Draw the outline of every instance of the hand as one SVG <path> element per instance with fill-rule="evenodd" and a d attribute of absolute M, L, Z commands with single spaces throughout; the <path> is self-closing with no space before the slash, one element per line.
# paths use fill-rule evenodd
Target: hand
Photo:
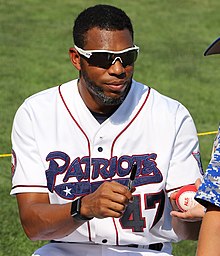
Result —
<path fill-rule="evenodd" d="M 130 192 L 127 187 L 118 183 L 114 181 L 110 182 L 107 181 L 100 185 L 100 186 L 96 191 L 82 198 L 81 205 L 81 213 L 83 216 L 100 218 L 113 217 L 118 218 L 122 216 L 128 204 L 132 199 L 132 193 L 135 189 L 134 187 Z"/>
<path fill-rule="evenodd" d="M 174 217 L 177 217 L 183 220 L 187 221 L 191 222 L 190 221 L 194 222 L 195 221 L 200 221 L 204 215 L 205 214 L 204 207 L 198 203 L 196 206 L 189 210 L 185 212 L 177 211 L 171 211 L 170 215 Z"/>
<path fill-rule="evenodd" d="M 173 211 L 170 212 L 171 216 L 180 218 L 181 219 L 187 221 L 197 221 L 201 220 L 201 219 L 204 215 L 205 214 L 204 207 L 198 203 L 196 206 L 189 210 L 185 212 L 181 212 L 178 208 L 176 204 L 176 197 L 177 191 L 170 195 L 170 199 L 172 207 L 173 207 Z M 201 183 L 201 179 L 197 179 L 195 183 L 197 190 Z"/>

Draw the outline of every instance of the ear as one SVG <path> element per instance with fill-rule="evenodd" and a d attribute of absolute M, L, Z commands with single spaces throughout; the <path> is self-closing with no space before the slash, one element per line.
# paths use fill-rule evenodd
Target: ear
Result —
<path fill-rule="evenodd" d="M 81 69 L 80 60 L 80 56 L 76 49 L 73 47 L 72 46 L 69 50 L 69 53 L 70 59 L 75 68 L 80 71 Z"/>

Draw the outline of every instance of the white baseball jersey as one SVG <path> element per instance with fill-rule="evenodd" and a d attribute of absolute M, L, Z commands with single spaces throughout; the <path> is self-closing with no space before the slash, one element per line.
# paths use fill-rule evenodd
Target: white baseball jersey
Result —
<path fill-rule="evenodd" d="M 122 184 L 127 184 L 132 164 L 137 163 L 137 173 L 133 184 L 136 188 L 134 195 L 134 202 L 129 204 L 122 218 L 111 218 L 99 219 L 95 218 L 84 224 L 71 234 L 58 241 L 92 243 L 110 245 L 124 245 L 131 244 L 146 245 L 154 243 L 168 243 L 179 241 L 172 228 L 170 214 L 171 208 L 168 197 L 169 192 L 183 185 L 194 183 L 197 178 L 202 176 L 197 133 L 193 121 L 187 109 L 178 102 L 160 94 L 155 90 L 133 80 L 130 91 L 121 106 L 105 121 L 101 124 L 96 120 L 84 103 L 78 91 L 76 79 L 60 86 L 52 88 L 36 94 L 27 99 L 17 111 L 14 121 L 12 134 L 13 156 L 14 163 L 11 194 L 30 192 L 48 193 L 51 204 L 64 204 L 72 201 L 78 197 L 95 191 L 102 182 L 114 180 Z"/>

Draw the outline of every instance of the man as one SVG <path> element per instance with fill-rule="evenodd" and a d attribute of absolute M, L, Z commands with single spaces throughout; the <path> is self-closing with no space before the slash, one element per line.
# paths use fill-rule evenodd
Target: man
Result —
<path fill-rule="evenodd" d="M 195 198 L 200 204 L 204 205 L 207 209 L 206 213 L 203 219 L 198 243 L 197 254 L 199 256 L 216 256 L 220 255 L 219 247 L 220 239 L 219 232 L 220 234 L 220 125 L 219 127 L 218 133 L 214 142 L 212 157 L 205 174 L 204 179 L 201 185 L 198 190 Z M 220 38 L 218 38 L 207 49 L 204 54 L 206 56 L 214 54 L 220 54 Z"/>
<path fill-rule="evenodd" d="M 139 48 L 134 43 L 133 29 L 129 17 L 120 9 L 107 5 L 97 5 L 84 10 L 77 18 L 73 27 L 74 46 L 69 51 L 72 64 L 79 72 L 79 78 L 59 86 L 39 93 L 26 100 L 16 113 L 13 126 L 12 136 L 14 167 L 12 194 L 16 195 L 22 224 L 27 236 L 33 240 L 51 240 L 51 242 L 36 251 L 33 255 L 122 255 L 172 255 L 171 243 L 184 239 L 196 239 L 200 225 L 199 221 L 189 222 L 170 217 L 171 205 L 169 198 L 170 193 L 183 185 L 194 183 L 196 179 L 202 177 L 197 134 L 193 121 L 188 111 L 178 102 L 161 95 L 153 89 L 132 79 Z M 132 169 L 133 186 L 127 187 Z"/>

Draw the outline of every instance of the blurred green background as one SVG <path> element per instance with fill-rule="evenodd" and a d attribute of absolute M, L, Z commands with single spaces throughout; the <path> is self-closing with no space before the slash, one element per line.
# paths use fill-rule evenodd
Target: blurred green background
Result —
<path fill-rule="evenodd" d="M 0 150 L 0 197 L 1 201 L 0 214 L 0 256 L 6 255 L 17 256 L 28 256 L 45 242 L 31 242 L 26 238 L 19 221 L 16 199 L 9 195 L 11 187 L 11 162 L 10 157 L 1 157 L 10 152 L 11 144 L 10 140 L 11 128 L 14 114 L 25 98 L 39 91 L 65 82 L 77 77 L 77 73 L 69 61 L 68 50 L 72 45 L 72 24 L 78 13 L 87 7 L 99 3 L 112 4 L 125 10 L 132 20 L 135 32 L 135 42 L 140 48 L 140 55 L 135 67 L 135 73 L 134 78 L 181 102 L 187 107 L 194 119 L 198 132 L 216 131 L 220 120 L 218 106 L 220 94 L 220 88 L 219 84 L 220 78 L 220 56 L 203 57 L 203 52 L 210 43 L 219 36 L 220 14 L 219 16 L 220 0 L 161 0 L 111 1 L 41 0 L 0 0 Z M 214 135 L 199 136 L 203 166 L 205 170 L 210 158 L 212 144 L 215 136 Z M 174 256 L 188 256 L 195 255 L 196 242 L 190 241 L 185 241 L 174 245 Z"/>

